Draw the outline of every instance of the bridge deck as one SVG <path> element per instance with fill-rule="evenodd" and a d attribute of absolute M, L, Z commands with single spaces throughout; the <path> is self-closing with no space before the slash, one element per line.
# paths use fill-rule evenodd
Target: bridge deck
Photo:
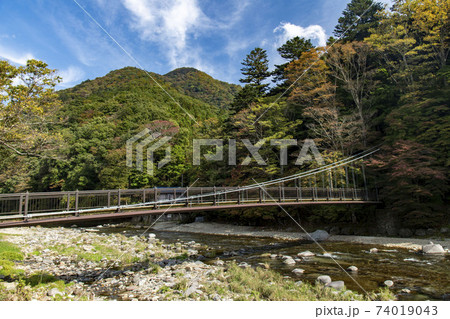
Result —
<path fill-rule="evenodd" d="M 381 203 L 377 201 L 357 200 L 321 200 L 317 201 L 289 201 L 280 202 L 276 201 L 261 203 L 257 202 L 225 205 L 203 206 L 181 207 L 172 207 L 153 209 L 148 209 L 148 207 L 144 207 L 140 209 L 129 209 L 125 211 L 113 212 L 106 210 L 102 212 L 91 214 L 86 214 L 75 216 L 66 216 L 50 218 L 37 218 L 29 220 L 10 221 L 0 223 L 0 228 L 27 226 L 62 224 L 93 221 L 116 219 L 124 219 L 139 216 L 149 215 L 172 214 L 213 211 L 228 209 L 259 208 L 264 207 L 275 207 L 317 205 L 321 205 L 326 204 L 330 205 L 341 204 L 377 204 Z"/>

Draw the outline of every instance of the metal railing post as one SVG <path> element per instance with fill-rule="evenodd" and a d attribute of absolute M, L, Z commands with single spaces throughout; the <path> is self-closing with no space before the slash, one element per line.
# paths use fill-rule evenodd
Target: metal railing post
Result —
<path fill-rule="evenodd" d="M 78 188 L 75 193 L 75 210 L 76 214 L 78 212 L 79 200 L 79 193 Z"/>
<path fill-rule="evenodd" d="M 67 201 L 66 210 L 69 211 L 70 211 L 70 192 L 68 192 L 67 195 Z"/>
<path fill-rule="evenodd" d="M 28 212 L 29 196 L 29 192 L 27 191 L 25 195 L 25 199 L 24 216 L 24 220 L 27 221 L 28 221 Z"/>
<path fill-rule="evenodd" d="M 239 185 L 237 188 L 238 190 L 238 205 L 241 204 L 241 193 Z"/>
<path fill-rule="evenodd" d="M 155 209 L 159 206 L 157 204 L 158 198 L 157 191 L 157 187 L 155 185 L 154 190 L 154 207 Z"/>
<path fill-rule="evenodd" d="M 282 192 L 281 183 L 279 186 L 279 202 L 282 202 Z"/>
<path fill-rule="evenodd" d="M 365 167 L 363 162 L 361 166 L 362 170 L 363 178 L 365 190 L 366 200 L 369 200 L 368 190 L 366 178 L 365 171 Z"/>
<path fill-rule="evenodd" d="M 216 186 L 214 186 L 213 189 L 214 196 L 213 197 L 213 206 L 216 206 L 217 204 L 217 199 L 216 190 Z"/>
<path fill-rule="evenodd" d="M 23 195 L 21 192 L 19 199 L 18 207 L 19 211 L 19 215 L 21 215 L 23 210 Z"/>

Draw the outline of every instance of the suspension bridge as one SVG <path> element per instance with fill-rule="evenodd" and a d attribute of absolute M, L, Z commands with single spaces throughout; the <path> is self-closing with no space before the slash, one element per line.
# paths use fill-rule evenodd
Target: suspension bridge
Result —
<path fill-rule="evenodd" d="M 359 204 L 380 204 L 376 185 L 367 178 L 363 160 L 379 150 L 373 148 L 338 161 L 315 169 L 268 181 L 260 182 L 255 181 L 250 185 L 238 187 L 158 187 L 143 189 L 129 189 L 30 193 L 0 194 L 0 228 L 24 226 L 58 224 L 129 218 L 137 216 L 202 212 L 229 209 L 239 209 L 263 207 L 274 207 L 314 205 Z"/>

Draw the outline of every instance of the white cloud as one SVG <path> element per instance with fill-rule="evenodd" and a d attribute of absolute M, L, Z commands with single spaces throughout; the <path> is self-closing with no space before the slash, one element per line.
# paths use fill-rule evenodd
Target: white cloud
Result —
<path fill-rule="evenodd" d="M 139 32 L 141 39 L 156 42 L 162 45 L 166 51 L 169 59 L 169 63 L 173 66 L 180 66 L 190 60 L 191 53 L 188 49 L 187 40 L 189 36 L 194 36 L 199 32 L 210 26 L 210 22 L 201 9 L 196 0 L 170 0 L 166 1 L 152 0 L 122 0 L 123 5 L 129 10 L 133 17 L 132 27 Z"/>
<path fill-rule="evenodd" d="M 281 32 L 278 38 L 277 46 L 284 44 L 287 40 L 291 39 L 297 36 L 302 37 L 307 39 L 316 40 L 319 46 L 326 46 L 327 37 L 324 28 L 319 25 L 311 25 L 305 28 L 288 22 L 282 22 L 278 27 L 274 29 L 274 33 Z"/>
<path fill-rule="evenodd" d="M 6 59 L 16 64 L 25 65 L 27 61 L 31 59 L 35 59 L 35 57 L 30 53 L 17 53 L 16 51 L 5 48 L 0 46 L 0 58 Z"/>
<path fill-rule="evenodd" d="M 64 86 L 64 85 L 79 81 L 83 79 L 85 75 L 84 71 L 78 67 L 74 66 L 69 66 L 67 69 L 58 71 L 60 77 L 62 77 L 62 82 L 60 85 Z"/>

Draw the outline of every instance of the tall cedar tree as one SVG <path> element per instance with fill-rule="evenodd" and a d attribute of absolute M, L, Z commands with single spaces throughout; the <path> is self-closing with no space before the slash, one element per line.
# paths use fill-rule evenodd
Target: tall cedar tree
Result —
<path fill-rule="evenodd" d="M 257 88 L 261 96 L 266 90 L 269 84 L 263 84 L 264 81 L 270 76 L 270 72 L 268 72 L 268 63 L 269 63 L 266 50 L 259 48 L 255 48 L 246 57 L 242 63 L 242 65 L 245 67 L 241 68 L 242 73 L 245 77 L 239 81 L 242 83 L 245 83 Z"/>
<path fill-rule="evenodd" d="M 377 16 L 377 12 L 383 9 L 383 5 L 381 3 L 370 0 L 352 0 L 347 6 L 338 20 L 338 24 L 335 26 L 334 35 L 336 36 L 345 42 L 358 41 L 362 41 L 371 34 L 369 29 L 376 27 L 379 21 L 379 17 Z"/>
<path fill-rule="evenodd" d="M 288 84 L 285 70 L 288 64 L 293 61 L 297 60 L 301 57 L 302 53 L 310 50 L 314 47 L 309 39 L 301 38 L 297 36 L 289 40 L 284 44 L 280 47 L 277 50 L 282 58 L 286 59 L 289 62 L 279 65 L 275 65 L 275 69 L 272 73 L 274 83 L 281 82 L 278 86 L 278 88 L 287 88 Z"/>

